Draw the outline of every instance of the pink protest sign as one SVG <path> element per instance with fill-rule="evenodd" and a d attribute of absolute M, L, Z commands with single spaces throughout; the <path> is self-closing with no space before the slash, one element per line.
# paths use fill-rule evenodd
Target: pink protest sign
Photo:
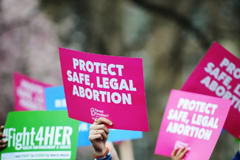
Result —
<path fill-rule="evenodd" d="M 104 117 L 112 121 L 114 125 L 110 128 L 130 130 L 141 131 L 149 131 L 145 95 L 143 72 L 142 59 L 138 58 L 132 58 L 102 55 L 82 52 L 60 48 L 59 49 L 63 81 L 68 113 L 70 118 L 72 118 L 89 123 L 93 123 L 94 118 Z"/>
<path fill-rule="evenodd" d="M 176 147 L 181 148 L 185 145 L 189 150 L 184 159 L 187 160 L 208 160 L 212 152 L 220 134 L 229 110 L 231 104 L 230 100 L 223 99 L 215 97 L 188 92 L 173 90 L 172 89 L 165 111 L 160 130 L 155 150 L 156 154 L 162 155 L 170 157 L 172 152 Z"/>
<path fill-rule="evenodd" d="M 32 79 L 19 73 L 15 72 L 14 75 L 14 91 L 15 107 L 15 111 L 37 110 L 46 110 L 45 99 L 44 88 L 47 87 L 51 86 Z"/>
<path fill-rule="evenodd" d="M 207 52 L 185 83 L 180 90 L 187 91 L 219 97 L 232 100 L 231 107 L 228 116 L 224 125 L 224 129 L 225 129 L 234 136 L 240 140 L 240 129 L 236 126 L 240 126 L 240 118 L 239 120 L 240 114 L 240 60 L 229 52 L 216 42 L 214 42 L 210 49 Z"/>

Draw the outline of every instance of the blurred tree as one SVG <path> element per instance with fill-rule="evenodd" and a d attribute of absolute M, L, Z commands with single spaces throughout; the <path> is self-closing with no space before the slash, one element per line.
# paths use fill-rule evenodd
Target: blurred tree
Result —
<path fill-rule="evenodd" d="M 240 5 L 239 1 L 235 0 L 225 1 L 221 0 L 205 1 L 207 0 L 186 1 L 168 0 L 170 1 L 156 0 L 140 0 L 110 1 L 104 0 L 94 1 L 92 0 L 79 2 L 73 1 L 65 1 L 57 0 L 61 3 L 64 3 L 63 12 L 69 11 L 67 15 L 71 15 L 74 26 L 68 33 L 61 37 L 66 47 L 102 54 L 128 56 L 143 57 L 144 65 L 145 82 L 146 86 L 150 133 L 145 133 L 143 140 L 134 142 L 136 159 L 157 159 L 158 156 L 154 155 L 155 144 L 161 119 L 168 96 L 171 88 L 179 89 L 214 40 L 218 41 L 228 49 L 236 54 L 239 49 L 239 16 L 239 12 L 238 8 Z M 230 147 L 220 154 L 219 151 L 223 150 L 224 145 L 237 147 L 233 143 L 232 136 L 223 134 L 224 139 L 221 136 L 215 151 L 212 156 L 212 159 L 230 159 L 234 154 L 234 148 Z M 43 0 L 41 2 L 42 10 L 48 9 L 47 14 L 54 10 L 55 14 L 48 14 L 59 18 L 62 12 L 60 8 L 56 14 L 56 2 Z M 230 144 L 226 142 L 225 138 L 230 139 Z M 78 45 L 71 46 L 71 44 L 79 43 Z M 75 37 L 84 37 L 83 39 Z"/>
<path fill-rule="evenodd" d="M 203 0 L 188 1 L 168 0 L 117 0 L 113 1 L 105 0 L 90 0 L 86 1 L 62 0 L 53 0 L 55 1 L 43 0 L 36 1 L 28 0 L 22 0 L 21 3 L 11 0 L 0 0 L 0 91 L 0 96 L 1 108 L 0 119 L 2 123 L 5 121 L 6 113 L 13 109 L 12 77 L 12 73 L 15 69 L 33 78 L 38 79 L 51 84 L 57 85 L 61 84 L 61 77 L 57 46 L 65 47 L 71 49 L 102 54 L 124 56 L 142 57 L 143 59 L 149 121 L 151 133 L 144 133 L 144 138 L 133 142 L 136 159 L 169 159 L 165 157 L 154 155 L 154 151 L 163 112 L 169 95 L 170 89 L 180 89 L 182 85 L 201 58 L 214 40 L 217 41 L 234 54 L 239 57 L 240 27 L 240 4 L 239 0 L 213 0 L 209 1 Z M 211 158 L 221 160 L 230 159 L 234 154 L 237 149 L 234 139 L 231 135 L 225 133 L 221 135 Z M 91 155 L 88 149 L 82 147 L 78 152 L 78 159 L 90 159 Z M 90 156 L 86 156 L 84 153 L 90 154 Z"/>
<path fill-rule="evenodd" d="M 13 72 L 17 71 L 22 73 L 33 78 L 38 79 L 47 83 L 54 84 L 61 84 L 60 66 L 58 61 L 52 61 L 52 59 L 58 59 L 58 55 L 57 46 L 58 40 L 56 36 L 56 32 L 51 21 L 38 9 L 38 1 L 24 0 L 19 3 L 13 0 L 1 0 L 0 3 L 0 85 L 0 99 L 1 105 L 0 118 L 1 124 L 4 124 L 8 112 L 13 110 L 14 106 L 13 87 Z"/>

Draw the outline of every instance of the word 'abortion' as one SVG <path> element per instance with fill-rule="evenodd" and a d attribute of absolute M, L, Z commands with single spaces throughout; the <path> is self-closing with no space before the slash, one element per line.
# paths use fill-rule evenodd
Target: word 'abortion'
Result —
<path fill-rule="evenodd" d="M 84 88 L 80 86 L 73 85 L 73 90 L 72 95 L 78 96 L 84 98 L 86 97 L 87 99 L 96 101 L 103 102 L 112 103 L 112 102 L 116 104 L 122 103 L 123 104 L 127 104 L 131 105 L 132 103 L 131 94 L 113 92 L 113 93 L 105 91 L 100 91 L 93 89 L 88 88 Z"/>
<path fill-rule="evenodd" d="M 85 62 L 84 60 L 73 58 L 73 68 L 75 69 L 79 68 L 80 71 L 86 71 L 91 73 L 94 72 L 98 74 L 108 75 L 108 74 L 113 76 L 118 75 L 118 76 L 122 76 L 122 71 L 124 67 L 123 65 L 114 64 L 110 64 L 97 62 L 93 62 L 89 61 Z"/>
<path fill-rule="evenodd" d="M 189 137 L 191 137 L 205 140 L 209 140 L 212 134 L 212 130 L 206 129 L 205 128 L 201 128 L 194 126 L 187 125 L 180 123 L 180 124 L 176 122 L 170 122 L 166 130 L 166 132 L 168 132 Z"/>

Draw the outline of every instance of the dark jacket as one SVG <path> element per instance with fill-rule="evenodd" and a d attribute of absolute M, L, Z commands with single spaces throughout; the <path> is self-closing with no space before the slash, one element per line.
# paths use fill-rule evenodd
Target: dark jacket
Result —
<path fill-rule="evenodd" d="M 240 160 L 240 155 L 239 150 L 235 155 L 235 157 L 231 160 Z"/>

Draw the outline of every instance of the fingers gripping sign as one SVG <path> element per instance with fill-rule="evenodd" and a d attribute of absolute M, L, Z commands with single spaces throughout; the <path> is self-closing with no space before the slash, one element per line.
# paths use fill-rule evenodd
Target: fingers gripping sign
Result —
<path fill-rule="evenodd" d="M 7 137 L 3 134 L 4 126 L 1 126 L 0 131 L 0 150 L 5 148 L 7 143 L 8 142 L 1 139 L 5 138 Z"/>
<path fill-rule="evenodd" d="M 183 158 L 186 154 L 188 150 L 186 147 L 184 147 L 180 149 L 179 148 L 175 148 L 172 153 L 171 155 L 171 159 L 174 160 L 183 160 Z"/>
<path fill-rule="evenodd" d="M 106 126 L 107 125 L 108 125 L 112 126 L 113 124 L 110 120 L 101 117 L 101 118 L 95 120 L 93 124 L 90 128 L 89 136 L 89 140 L 90 140 L 94 149 L 94 152 L 96 156 L 100 156 L 104 154 L 106 151 L 106 142 L 108 138 L 109 130 Z"/>

